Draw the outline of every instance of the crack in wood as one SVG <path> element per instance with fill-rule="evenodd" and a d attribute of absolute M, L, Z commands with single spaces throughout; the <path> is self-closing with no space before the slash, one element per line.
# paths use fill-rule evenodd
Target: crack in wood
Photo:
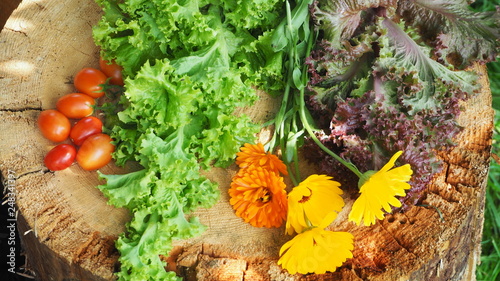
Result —
<path fill-rule="evenodd" d="M 5 30 L 17 33 L 20 33 L 26 37 L 29 37 L 27 33 L 23 31 L 14 29 L 13 28 L 5 27 L 4 28 Z"/>
<path fill-rule="evenodd" d="M 33 175 L 38 174 L 43 175 L 48 173 L 52 173 L 54 172 L 49 170 L 49 169 L 46 168 L 44 169 L 29 171 L 24 172 L 17 175 L 16 180 L 18 180 L 30 175 Z"/>
<path fill-rule="evenodd" d="M 42 111 L 44 110 L 40 107 L 25 107 L 23 108 L 14 109 L 10 108 L 0 108 L 0 112 L 11 113 L 21 112 L 32 111 Z"/>
<path fill-rule="evenodd" d="M 388 230 L 387 227 L 382 224 L 381 225 L 382 229 L 388 233 L 389 235 L 397 244 L 399 246 L 414 258 L 418 259 L 417 255 L 406 245 L 405 244 L 402 239 L 401 239 L 394 233 Z M 401 223 L 400 221 L 399 223 Z"/>
<path fill-rule="evenodd" d="M 94 55 L 90 54 L 84 52 L 79 48 L 77 48 L 72 45 L 70 45 L 71 47 L 72 48 L 76 51 L 80 53 L 89 57 L 94 57 L 92 56 Z"/>
<path fill-rule="evenodd" d="M 93 231 L 92 233 L 88 234 L 87 239 L 73 254 L 73 258 L 72 259 L 74 263 L 81 264 L 86 260 L 91 259 L 96 262 L 103 264 L 107 264 L 110 269 L 118 258 L 118 251 L 114 244 L 117 237 L 113 236 L 109 236 L 104 235 L 97 231 Z"/>
<path fill-rule="evenodd" d="M 244 267 L 242 274 L 242 279 L 240 280 L 244 281 L 246 280 L 246 278 L 247 272 L 249 268 L 249 264 L 248 261 L 245 265 L 245 269 Z"/>
<path fill-rule="evenodd" d="M 46 168 L 44 169 L 36 170 L 24 172 L 16 175 L 14 179 L 17 181 L 26 177 L 30 175 L 33 175 L 38 174 L 43 175 L 47 173 L 53 173 L 53 172 Z M 4 187 L 5 189 L 7 185 L 5 182 L 6 180 L 4 174 L 3 175 L 4 170 L 1 170 L 0 173 L 0 185 Z"/>
<path fill-rule="evenodd" d="M 45 6 L 37 2 L 35 2 L 36 5 L 39 9 L 41 11 L 45 10 L 47 8 Z"/>

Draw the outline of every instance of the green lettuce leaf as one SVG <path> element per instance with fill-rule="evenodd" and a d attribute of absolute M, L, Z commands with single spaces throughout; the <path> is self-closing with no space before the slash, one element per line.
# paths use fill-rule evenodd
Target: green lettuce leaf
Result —
<path fill-rule="evenodd" d="M 106 180 L 106 184 L 98 186 L 98 187 L 109 200 L 108 203 L 117 207 L 125 207 L 129 209 L 135 209 L 145 198 L 151 194 L 150 185 L 155 182 L 157 178 L 154 171 L 147 171 L 145 168 L 140 170 L 122 175 L 121 174 L 113 175 L 106 175 L 99 172 L 99 177 Z"/>
<path fill-rule="evenodd" d="M 190 238 L 201 233 L 206 228 L 195 218 L 188 218 L 189 213 L 199 208 L 209 208 L 218 201 L 219 191 L 218 186 L 199 173 L 213 166 L 228 167 L 244 142 L 253 142 L 260 125 L 253 124 L 247 115 L 234 116 L 236 108 L 253 105 L 257 98 L 255 86 L 278 91 L 282 88 L 282 54 L 272 49 L 270 37 L 275 18 L 282 14 L 278 2 L 246 2 L 243 8 L 230 1 L 177 1 L 169 0 L 133 1 L 97 0 L 104 12 L 103 18 L 93 29 L 94 41 L 101 47 L 103 58 L 112 59 L 124 67 L 125 89 L 117 107 L 122 109 L 111 119 L 109 131 L 116 144 L 114 157 L 118 165 L 124 165 L 128 160 L 136 161 L 143 169 L 123 175 L 100 175 L 107 182 L 98 187 L 114 206 L 128 208 L 132 215 L 132 219 L 116 244 L 120 254 L 121 271 L 117 274 L 120 280 L 178 280 L 174 273 L 165 271 L 165 262 L 160 259 L 160 255 L 169 255 L 173 240 Z M 254 8 L 242 15 L 245 6 Z"/>
<path fill-rule="evenodd" d="M 258 0 L 227 0 L 225 1 L 221 1 L 225 11 L 224 16 L 236 26 L 243 29 L 262 28 L 269 29 L 274 28 L 281 19 L 280 10 L 283 4 L 284 0 L 270 0 L 266 1 Z"/>
<path fill-rule="evenodd" d="M 139 161 L 145 168 L 138 171 L 122 175 L 101 175 L 107 183 L 98 187 L 110 199 L 109 203 L 119 207 L 125 207 L 132 211 L 133 217 L 127 227 L 127 233 L 122 235 L 118 240 L 116 245 L 120 252 L 121 272 L 117 275 L 123 280 L 176 280 L 175 274 L 164 271 L 165 263 L 160 259 L 160 255 L 168 255 L 172 247 L 172 241 L 178 239 L 186 239 L 200 234 L 205 228 L 196 218 L 187 219 L 186 212 L 190 212 L 202 207 L 208 208 L 217 202 L 219 195 L 218 186 L 199 174 L 200 167 L 194 154 L 189 152 L 189 138 L 192 134 L 186 126 L 179 129 L 165 139 L 156 136 L 151 129 L 143 135 L 139 150 Z"/>
<path fill-rule="evenodd" d="M 93 35 L 96 45 L 101 47 L 103 57 L 109 60 L 113 59 L 124 68 L 125 75 L 133 77 L 146 62 L 161 59 L 175 60 L 181 74 L 187 73 L 201 75 L 206 67 L 226 67 L 236 61 L 238 65 L 232 65 L 232 70 L 249 68 L 259 77 L 259 72 L 270 73 L 276 77 L 281 73 L 281 60 L 270 60 L 266 45 L 254 44 L 258 47 L 250 52 L 246 47 L 259 41 L 261 35 L 271 30 L 278 24 L 282 9 L 283 1 L 187 1 L 165 0 L 137 1 L 96 0 L 104 12 L 102 19 L 93 28 Z M 196 67 L 192 68 L 193 59 L 197 59 Z M 247 72 L 248 78 L 253 77 L 253 73 Z M 279 58 L 279 53 L 271 56 Z M 266 86 L 263 82 L 258 86 Z"/>
<path fill-rule="evenodd" d="M 143 131 L 147 128 L 151 128 L 160 134 L 176 129 L 191 122 L 193 113 L 198 109 L 198 104 L 203 101 L 203 96 L 202 92 L 194 87 L 191 79 L 187 76 L 179 76 L 174 74 L 175 68 L 170 65 L 168 61 L 156 61 L 153 66 L 147 61 L 134 78 L 127 81 L 127 88 L 124 95 L 127 99 L 127 108 L 119 113 L 119 118 L 125 123 L 136 122 L 140 125 L 138 129 Z"/>
<path fill-rule="evenodd" d="M 122 280 L 142 280 L 146 281 L 167 280 L 178 280 L 174 272 L 166 272 L 164 268 L 166 264 L 160 259 L 160 255 L 167 255 L 172 249 L 172 241 L 179 239 L 185 239 L 201 234 L 206 228 L 195 218 L 187 219 L 182 209 L 182 203 L 179 202 L 177 193 L 174 190 L 168 189 L 163 192 L 161 197 L 151 196 L 150 200 L 155 199 L 142 207 L 134 210 L 132 221 L 128 224 L 128 231 L 127 235 L 122 235 L 117 242 L 117 246 L 120 251 L 121 255 L 119 259 L 121 263 L 122 269 L 118 276 Z M 163 181 L 156 184 L 165 184 Z"/>

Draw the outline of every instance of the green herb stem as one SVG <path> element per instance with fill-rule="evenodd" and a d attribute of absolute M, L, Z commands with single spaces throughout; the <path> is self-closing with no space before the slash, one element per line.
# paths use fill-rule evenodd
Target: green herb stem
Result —
<path fill-rule="evenodd" d="M 305 85 L 307 85 L 308 78 L 307 71 L 307 66 L 304 66 L 302 73 L 302 81 L 303 85 L 299 90 L 299 113 L 302 124 L 304 128 L 307 132 L 313 141 L 325 152 L 350 170 L 355 174 L 361 179 L 363 178 L 363 175 L 355 165 L 343 159 L 338 155 L 326 147 L 316 136 L 306 116 L 305 97 Z M 312 44 L 315 40 L 315 33 L 312 31 L 309 40 L 308 48 L 306 54 L 310 53 L 312 49 Z"/>
<path fill-rule="evenodd" d="M 302 62 L 310 53 L 316 40 L 317 35 L 312 29 L 302 42 L 300 41 L 298 27 L 294 26 L 293 17 L 289 2 L 286 0 L 286 22 L 284 35 L 287 39 L 286 47 L 288 60 L 286 64 L 287 72 L 286 76 L 287 82 L 284 91 L 281 106 L 274 120 L 275 130 L 272 140 L 268 144 L 269 150 L 273 150 L 278 143 L 283 152 L 283 158 L 288 170 L 291 181 L 296 186 L 299 182 L 300 176 L 299 161 L 297 148 L 298 146 L 297 139 L 307 132 L 315 143 L 324 151 L 352 171 L 361 179 L 363 175 L 353 164 L 346 161 L 322 144 L 316 136 L 306 116 L 306 112 L 304 96 L 306 86 L 308 82 L 308 69 Z M 298 45 L 302 43 L 306 44 L 306 53 L 299 53 Z M 298 95 L 291 96 L 295 90 L 299 91 Z M 295 9 L 307 7 L 300 4 Z M 299 128 L 298 122 L 300 122 L 303 128 Z M 295 77 L 299 72 L 300 78 Z M 306 17 L 307 22 L 310 17 Z"/>
<path fill-rule="evenodd" d="M 310 136 L 313 141 L 325 152 L 332 157 L 345 166 L 360 178 L 362 178 L 363 174 L 359 171 L 355 165 L 351 163 L 346 161 L 329 149 L 317 138 L 308 122 L 305 113 L 304 92 L 303 88 L 300 92 L 301 101 L 300 112 L 301 119 L 304 127 Z"/>

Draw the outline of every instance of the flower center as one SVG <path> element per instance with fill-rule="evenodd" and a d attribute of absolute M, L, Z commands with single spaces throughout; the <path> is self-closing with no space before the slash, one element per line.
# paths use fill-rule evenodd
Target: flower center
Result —
<path fill-rule="evenodd" d="M 261 203 L 263 205 L 267 203 L 272 199 L 272 195 L 269 191 L 269 190 L 265 188 L 261 188 L 260 194 L 259 195 L 257 199 L 257 203 Z"/>
<path fill-rule="evenodd" d="M 301 199 L 302 200 L 297 201 L 300 203 L 303 203 L 301 204 L 308 202 L 306 201 L 310 201 L 309 200 L 312 195 L 312 191 L 311 189 L 307 187 L 307 188 L 309 191 L 309 195 L 305 196 L 307 195 L 303 195 Z"/>

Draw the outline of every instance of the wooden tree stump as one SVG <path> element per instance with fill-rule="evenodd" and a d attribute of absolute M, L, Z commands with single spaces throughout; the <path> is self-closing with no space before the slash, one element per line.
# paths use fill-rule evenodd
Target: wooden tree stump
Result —
<path fill-rule="evenodd" d="M 91 27 L 101 18 L 100 9 L 92 0 L 72 1 L 30 1 L 24 0 L 13 13 L 0 34 L 0 45 L 3 52 L 0 62 L 0 117 L 3 121 L 0 127 L 0 171 L 4 180 L 13 174 L 18 216 L 17 222 L 29 264 L 39 280 L 113 280 L 119 254 L 114 247 L 114 241 L 125 229 L 129 216 L 128 211 L 107 205 L 107 200 L 95 186 L 101 183 L 96 172 L 84 171 L 76 165 L 60 172 L 50 172 L 43 166 L 43 156 L 55 144 L 44 139 L 37 129 L 36 120 L 41 110 L 52 108 L 60 96 L 73 92 L 72 77 L 83 67 L 97 67 L 99 54 L 91 35 Z M 346 221 L 353 200 L 347 195 L 346 206 L 337 219 L 330 227 L 339 231 L 350 231 L 355 237 L 354 258 L 350 259 L 337 272 L 320 275 L 291 275 L 276 265 L 280 246 L 292 237 L 284 236 L 284 229 L 264 229 L 251 227 L 235 216 L 228 202 L 227 188 L 236 169 L 213 169 L 207 172 L 207 176 L 220 184 L 221 198 L 214 208 L 199 210 L 196 214 L 209 229 L 201 236 L 189 240 L 177 241 L 169 259 L 171 263 L 169 269 L 175 270 L 187 280 L 475 280 L 475 268 L 479 261 L 482 230 L 485 189 L 489 165 L 493 119 L 489 86 L 484 66 L 474 68 L 480 75 L 484 91 L 464 103 L 464 112 L 457 119 L 464 129 L 456 138 L 457 145 L 452 150 L 438 154 L 446 166 L 428 186 L 422 206 L 411 207 L 407 212 L 390 215 L 371 227 L 358 227 Z M 264 97 L 253 109 L 243 109 L 258 120 L 269 118 L 280 102 Z M 111 164 L 101 170 L 105 173 L 124 173 L 128 168 L 120 169 Z M 307 171 L 314 171 L 314 167 L 308 167 Z"/>

